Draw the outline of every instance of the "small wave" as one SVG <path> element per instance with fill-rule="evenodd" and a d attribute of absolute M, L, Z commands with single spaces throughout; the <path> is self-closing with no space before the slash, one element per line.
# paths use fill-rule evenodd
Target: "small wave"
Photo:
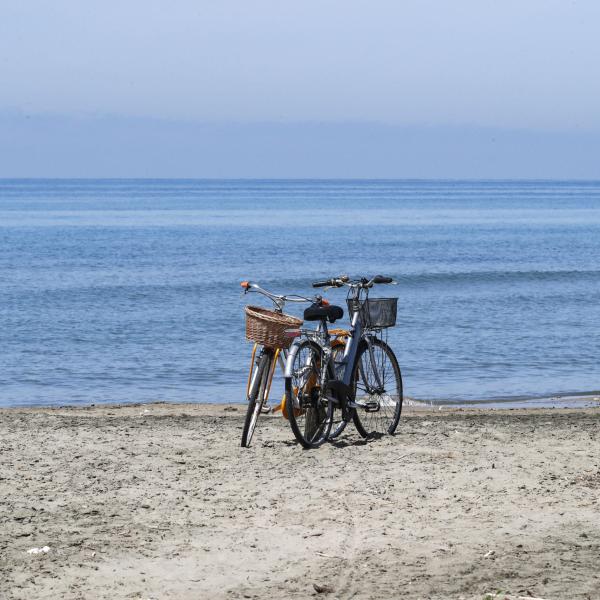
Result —
<path fill-rule="evenodd" d="M 535 269 L 527 270 L 500 270 L 428 272 L 402 274 L 397 272 L 397 268 L 382 267 L 378 270 L 394 277 L 399 284 L 412 286 L 428 284 L 450 283 L 448 284 L 511 282 L 570 281 L 587 280 L 600 280 L 600 270 L 539 270 Z M 315 279 L 330 277 L 332 273 L 327 273 L 320 277 L 316 276 L 310 279 L 303 277 L 279 277 L 275 279 L 261 279 L 260 284 L 268 288 L 270 286 L 276 289 L 305 289 Z M 351 279 L 360 275 L 371 275 L 371 273 L 349 273 Z"/>
<path fill-rule="evenodd" d="M 405 285 L 434 284 L 445 283 L 452 284 L 475 283 L 499 283 L 554 281 L 600 280 L 600 270 L 516 270 L 514 271 L 475 271 L 432 273 L 425 273 L 402 275 L 397 276 L 398 282 Z"/>

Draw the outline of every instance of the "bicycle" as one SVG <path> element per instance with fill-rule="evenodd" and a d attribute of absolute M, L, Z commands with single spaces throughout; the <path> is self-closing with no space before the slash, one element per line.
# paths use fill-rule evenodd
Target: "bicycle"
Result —
<path fill-rule="evenodd" d="M 292 333 L 297 337 L 288 354 L 285 372 L 285 391 L 287 404 L 294 407 L 289 419 L 294 435 L 304 448 L 314 448 L 340 435 L 349 421 L 353 421 L 360 435 L 364 437 L 394 433 L 399 423 L 403 401 L 402 378 L 397 358 L 383 337 L 384 330 L 396 324 L 397 298 L 369 298 L 369 291 L 374 285 L 394 283 L 392 278 L 378 275 L 370 279 L 363 278 L 352 281 L 346 276 L 313 283 L 313 287 L 348 287 L 347 303 L 351 318 L 351 327 L 341 360 L 332 346 L 328 323 L 333 323 L 344 315 L 340 306 L 311 306 L 304 311 L 304 321 L 319 321 L 316 330 L 298 328 Z M 333 433 L 332 428 L 336 409 L 339 416 Z"/>
<path fill-rule="evenodd" d="M 286 302 L 312 302 L 316 304 L 326 302 L 319 296 L 308 298 L 294 294 L 290 295 L 277 295 L 262 288 L 256 283 L 245 281 L 240 283 L 245 293 L 253 292 L 259 293 L 270 299 L 274 306 L 274 310 L 253 306 L 246 306 L 246 338 L 254 342 L 251 358 L 246 391 L 248 406 L 241 438 L 241 447 L 249 447 L 256 428 L 259 416 L 267 404 L 274 375 L 278 363 L 283 373 L 288 349 L 294 339 L 285 334 L 288 328 L 302 326 L 302 320 L 283 313 Z M 281 410 L 285 417 L 289 416 L 284 401 L 273 410 Z"/>

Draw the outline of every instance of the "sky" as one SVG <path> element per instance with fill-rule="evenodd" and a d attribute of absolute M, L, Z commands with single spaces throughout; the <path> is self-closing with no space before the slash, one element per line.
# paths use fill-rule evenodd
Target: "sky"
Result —
<path fill-rule="evenodd" d="M 280 0 L 68 1 L 0 0 L 0 177 L 486 177 L 600 178 L 600 54 L 600 3 L 595 0 L 405 0 L 383 1 Z"/>

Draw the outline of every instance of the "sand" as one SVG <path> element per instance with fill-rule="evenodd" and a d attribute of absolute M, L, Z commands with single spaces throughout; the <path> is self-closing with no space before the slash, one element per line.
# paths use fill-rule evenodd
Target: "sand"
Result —
<path fill-rule="evenodd" d="M 145 406 L 0 410 L 0 599 L 66 598 L 215 599 L 250 598 L 483 598 L 488 593 L 495 598 L 600 598 L 600 409 L 424 412 L 405 411 L 397 436 L 365 442 L 351 429 L 338 443 L 303 452 L 292 440 L 290 429 L 280 417 L 264 418 L 252 449 L 239 448 L 244 406 L 154 404 Z"/>

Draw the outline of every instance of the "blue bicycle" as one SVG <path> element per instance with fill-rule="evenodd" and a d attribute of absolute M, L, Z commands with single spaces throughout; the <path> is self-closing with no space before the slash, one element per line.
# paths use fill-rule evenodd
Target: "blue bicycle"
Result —
<path fill-rule="evenodd" d="M 343 317 L 343 307 L 315 303 L 304 311 L 304 320 L 317 322 L 316 330 L 302 328 L 288 331 L 290 335 L 297 337 L 288 354 L 285 371 L 285 392 L 290 424 L 297 440 L 306 448 L 314 448 L 340 435 L 351 419 L 361 436 L 368 437 L 395 433 L 400 419 L 403 400 L 402 378 L 397 359 L 387 342 L 385 332 L 396 324 L 397 298 L 369 298 L 369 292 L 374 285 L 395 283 L 392 278 L 379 275 L 370 279 L 364 278 L 352 280 L 345 276 L 313 283 L 313 287 L 348 288 L 347 304 L 351 319 L 351 328 L 342 354 L 334 348 L 328 326 Z"/>

